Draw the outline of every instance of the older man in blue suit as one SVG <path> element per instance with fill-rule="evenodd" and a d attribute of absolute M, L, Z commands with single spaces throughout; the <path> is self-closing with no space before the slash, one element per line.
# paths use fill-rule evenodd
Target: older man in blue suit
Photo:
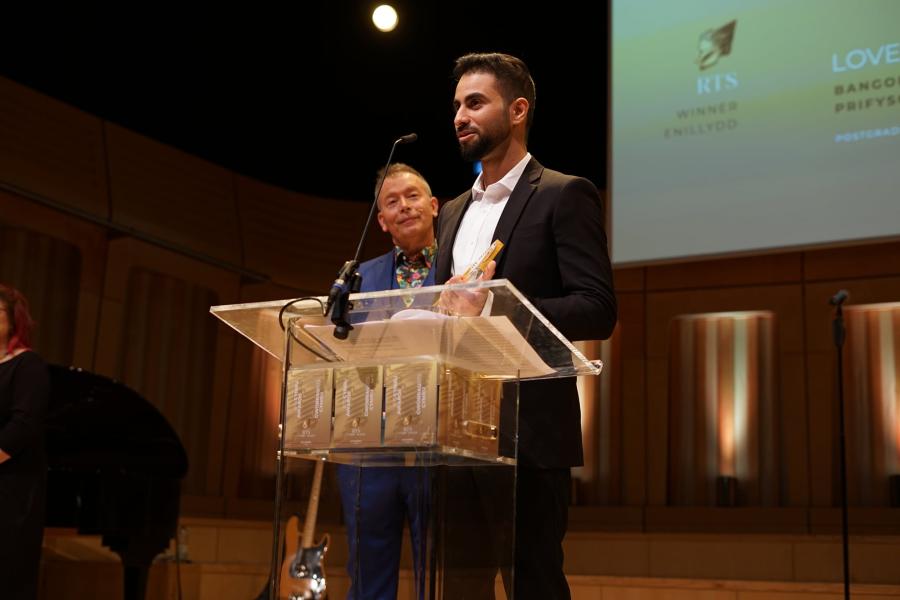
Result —
<path fill-rule="evenodd" d="M 348 598 L 353 600 L 397 598 L 399 565 L 404 524 L 408 522 L 411 538 L 417 598 L 425 597 L 424 575 L 430 480 L 427 470 L 413 467 L 358 467 L 339 465 L 338 476 L 347 528 L 349 548 L 348 570 L 351 580 Z M 392 251 L 361 264 L 362 292 L 376 291 L 433 285 L 436 244 L 434 220 L 438 213 L 438 203 L 424 177 L 409 165 L 395 163 L 389 167 L 378 200 L 378 222 L 384 232 L 389 233 L 395 246 Z"/>

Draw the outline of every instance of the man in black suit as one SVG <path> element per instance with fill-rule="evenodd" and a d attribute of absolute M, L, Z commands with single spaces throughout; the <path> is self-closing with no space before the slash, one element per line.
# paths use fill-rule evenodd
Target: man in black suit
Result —
<path fill-rule="evenodd" d="M 482 162 L 482 171 L 471 189 L 445 205 L 440 214 L 436 283 L 459 281 L 459 275 L 497 238 L 506 245 L 496 260 L 495 278 L 508 278 L 568 340 L 608 339 L 616 323 L 616 306 L 601 197 L 591 181 L 546 169 L 528 153 L 526 143 L 534 112 L 535 88 L 527 66 L 519 59 L 505 54 L 467 54 L 455 62 L 454 124 L 463 158 Z M 523 383 L 519 407 L 518 471 L 516 481 L 515 598 L 570 598 L 563 570 L 562 541 L 566 531 L 571 467 L 583 464 L 579 402 L 574 378 Z"/>

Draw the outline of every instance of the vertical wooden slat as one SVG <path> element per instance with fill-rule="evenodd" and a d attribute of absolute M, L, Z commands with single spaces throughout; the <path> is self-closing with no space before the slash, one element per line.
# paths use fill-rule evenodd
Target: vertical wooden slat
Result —
<path fill-rule="evenodd" d="M 900 351 L 900 304 L 895 303 L 869 305 L 855 305 L 847 308 L 845 320 L 847 332 L 845 356 L 845 410 L 847 433 L 848 493 L 850 504 L 862 506 L 887 506 L 889 501 L 887 481 L 890 475 L 897 473 L 900 419 L 900 395 L 897 388 L 898 356 Z"/>
<path fill-rule="evenodd" d="M 190 469 L 183 487 L 185 493 L 203 495 L 207 489 L 208 450 L 210 434 L 207 424 L 213 410 L 212 388 L 217 331 L 215 322 L 208 316 L 208 307 L 218 303 L 215 292 L 194 284 L 142 268 L 134 268 L 129 275 L 125 307 L 126 319 L 124 335 L 121 340 L 122 371 L 119 375 L 122 381 L 140 393 L 163 413 L 181 438 L 188 454 Z"/>
<path fill-rule="evenodd" d="M 11 285 L 23 293 L 29 302 L 31 314 L 36 323 L 35 337 L 32 341 L 35 348 L 47 362 L 68 365 L 73 363 L 77 315 L 81 274 L 82 255 L 77 246 L 33 231 L 0 225 L 0 283 Z"/>
<path fill-rule="evenodd" d="M 745 504 L 777 503 L 778 471 L 777 423 L 774 408 L 775 385 L 773 368 L 764 366 L 774 361 L 773 318 L 770 313 L 758 312 L 684 315 L 673 320 L 670 335 L 670 357 L 669 504 L 702 506 L 714 504 L 716 497 L 716 479 L 719 475 L 736 477 L 739 485 L 738 502 Z"/>

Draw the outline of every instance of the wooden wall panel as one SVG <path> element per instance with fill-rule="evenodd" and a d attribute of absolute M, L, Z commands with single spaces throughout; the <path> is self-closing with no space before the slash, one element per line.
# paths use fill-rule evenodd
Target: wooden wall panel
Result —
<path fill-rule="evenodd" d="M 580 504 L 624 505 L 638 506 L 643 503 L 645 495 L 645 419 L 643 358 L 644 354 L 644 295 L 639 292 L 620 292 L 618 294 L 618 324 L 612 337 L 606 342 L 581 342 L 577 344 L 588 358 L 600 358 L 604 360 L 604 369 L 600 377 L 579 377 L 579 389 L 582 399 L 582 414 L 585 466 L 575 470 L 574 475 L 589 485 L 581 486 Z"/>
<path fill-rule="evenodd" d="M 668 434 L 668 333 L 671 320 L 678 315 L 727 311 L 768 310 L 775 313 L 779 403 L 782 419 L 786 415 L 797 416 L 806 414 L 803 371 L 784 369 L 785 357 L 803 355 L 804 349 L 803 311 L 804 305 L 800 285 L 777 285 L 647 293 L 647 344 L 646 348 L 648 425 L 648 440 L 657 440 L 657 444 L 649 445 L 648 502 L 652 505 L 664 504 L 666 500 L 667 452 L 665 447 Z M 793 482 L 781 488 L 791 490 L 792 496 L 781 500 L 788 505 L 800 502 L 804 495 L 798 490 L 806 485 L 806 471 L 786 472 L 781 475 Z M 785 453 L 793 453 L 781 464 L 798 467 L 806 461 L 805 446 L 794 443 L 785 445 L 779 440 L 779 445 Z M 782 423 L 782 428 L 790 428 L 791 435 L 804 436 L 805 418 L 798 422 Z"/>
<path fill-rule="evenodd" d="M 646 506 L 665 506 L 667 501 L 668 451 L 667 445 L 668 435 L 668 360 L 664 357 L 647 357 L 645 363 L 646 397 L 647 415 L 646 419 L 647 459 L 646 463 L 647 467 L 646 482 L 647 489 Z"/>
<path fill-rule="evenodd" d="M 885 507 L 891 504 L 890 476 L 900 473 L 900 387 L 897 375 L 900 371 L 900 302 L 883 304 L 851 305 L 844 311 L 846 338 L 844 349 L 848 359 L 844 374 L 844 382 L 849 502 L 854 506 Z"/>
<path fill-rule="evenodd" d="M 900 301 L 900 276 L 852 280 L 842 279 L 826 282 L 810 283 L 805 287 L 807 344 L 810 353 L 833 352 L 834 346 L 831 327 L 834 311 L 828 300 L 840 289 L 848 289 L 850 296 L 845 305 L 869 304 Z"/>
<path fill-rule="evenodd" d="M 900 277 L 881 277 L 869 279 L 839 279 L 834 281 L 809 283 L 805 287 L 805 323 L 807 343 L 807 384 L 809 392 L 809 407 L 811 495 L 811 505 L 815 507 L 833 506 L 838 500 L 838 415 L 836 388 L 836 355 L 832 334 L 833 307 L 828 304 L 828 300 L 838 289 L 847 289 L 851 294 L 847 304 L 867 304 L 900 301 Z M 845 354 L 844 368 L 847 369 L 852 357 Z"/>
<path fill-rule="evenodd" d="M 242 265 L 240 230 L 234 195 L 234 176 L 223 168 L 136 134 L 112 124 L 106 123 L 112 205 L 112 219 L 116 224 L 131 228 L 188 250 L 206 255 L 234 265 Z"/>
<path fill-rule="evenodd" d="M 648 432 L 648 409 L 646 401 L 646 364 L 641 360 L 623 358 L 623 410 L 624 414 L 623 449 L 623 478 L 622 503 L 626 506 L 642 506 L 647 503 L 648 493 L 648 456 L 652 448 L 660 445 L 652 442 Z"/>
<path fill-rule="evenodd" d="M 267 475 L 274 471 L 274 457 L 270 457 L 269 462 L 255 473 L 255 478 L 262 482 L 254 493 L 246 494 L 248 476 L 245 465 L 253 462 L 249 457 L 258 453 L 266 442 L 260 442 L 264 425 L 258 417 L 261 411 L 265 415 L 267 405 L 278 400 L 277 394 L 274 398 L 267 397 L 265 388 L 253 379 L 253 360 L 262 360 L 262 355 L 250 341 L 233 331 L 229 331 L 226 335 L 234 338 L 234 359 L 231 380 L 227 430 L 228 443 L 225 449 L 223 476 L 223 494 L 226 499 L 226 515 L 233 517 L 259 516 L 270 519 L 272 508 L 271 500 L 274 496 L 274 484 Z M 300 295 L 299 290 L 267 283 L 242 285 L 240 292 L 240 302 L 256 302 L 294 298 Z M 274 358 L 268 358 L 269 368 L 280 369 L 280 364 Z"/>
<path fill-rule="evenodd" d="M 777 359 L 777 370 L 780 374 L 781 385 L 780 412 L 780 423 L 781 435 L 779 441 L 781 445 L 781 453 L 779 457 L 783 466 L 781 484 L 781 505 L 788 507 L 803 507 L 809 505 L 810 491 L 810 476 L 809 463 L 811 451 L 809 447 L 810 442 L 809 425 L 810 414 L 807 398 L 810 389 L 807 385 L 805 375 L 805 359 L 802 353 L 786 352 Z"/>
<path fill-rule="evenodd" d="M 208 424 L 218 422 L 228 406 L 215 406 L 211 391 L 215 378 L 214 365 L 216 342 L 216 322 L 207 315 L 209 307 L 217 304 L 217 294 L 212 289 L 147 268 L 134 266 L 130 269 L 125 302 L 126 319 L 123 325 L 123 342 L 120 346 L 116 376 L 141 394 L 161 411 L 180 435 L 191 466 L 181 488 L 188 494 L 202 495 L 211 487 L 216 487 L 218 482 L 210 463 L 220 462 L 219 458 L 209 454 L 221 449 L 211 445 Z"/>
<path fill-rule="evenodd" d="M 140 306 L 133 298 L 129 298 L 129 289 L 134 293 L 133 279 L 136 273 L 147 272 L 159 274 L 169 283 L 210 291 L 211 301 L 221 304 L 233 303 L 238 300 L 239 283 L 236 275 L 136 240 L 123 238 L 110 242 L 110 246 L 94 369 L 98 373 L 119 379 L 140 393 L 153 392 L 157 389 L 140 378 L 141 370 L 126 369 L 127 355 L 126 347 L 130 342 L 156 346 L 163 340 L 139 336 L 129 337 L 130 320 L 139 316 L 128 312 L 130 306 Z M 161 364 L 145 364 L 143 369 L 167 368 L 167 362 L 191 352 L 211 352 L 212 356 L 202 358 L 210 372 L 188 372 L 183 374 L 185 389 L 193 389 L 192 381 L 196 379 L 208 386 L 199 388 L 200 397 L 183 397 L 181 401 L 191 406 L 159 405 L 160 398 L 148 396 L 147 400 L 157 405 L 183 438 L 184 446 L 193 451 L 192 469 L 200 469 L 189 474 L 190 494 L 197 496 L 221 497 L 224 448 L 235 340 L 224 324 L 218 324 L 208 312 L 208 308 L 187 301 L 184 306 L 194 306 L 195 313 L 173 323 L 177 330 L 183 320 L 185 327 L 203 327 L 204 322 L 214 323 L 214 348 L 207 350 L 171 345 L 154 353 L 152 348 L 143 346 L 134 352 L 151 352 L 147 356 L 159 355 Z M 196 410 L 206 411 L 205 420 L 197 418 Z M 171 334 L 160 330 L 159 337 Z"/>
<path fill-rule="evenodd" d="M 0 223 L 0 282 L 9 283 L 23 293 L 28 302 L 30 315 L 37 325 L 30 343 L 49 364 L 71 365 L 74 353 L 75 329 L 72 325 L 77 320 L 78 294 L 82 257 L 78 248 L 72 244 L 31 230 L 9 227 Z"/>
<path fill-rule="evenodd" d="M 641 267 L 634 268 L 614 269 L 614 282 L 617 293 L 639 291 L 643 291 L 645 286 L 645 281 L 646 269 Z"/>
<path fill-rule="evenodd" d="M 235 353 L 236 370 L 243 372 L 235 378 L 235 393 L 243 396 L 235 400 L 242 406 L 234 408 L 237 418 L 232 423 L 242 430 L 239 435 L 241 443 L 238 453 L 239 468 L 235 484 L 234 495 L 241 498 L 271 500 L 274 496 L 274 485 L 276 468 L 275 453 L 278 446 L 277 432 L 280 413 L 280 396 L 283 372 L 281 363 L 257 347 L 241 344 Z"/>
<path fill-rule="evenodd" d="M 0 78 L 0 181 L 15 186 L 56 202 L 72 206 L 101 218 L 108 217 L 108 198 L 105 153 L 101 120 L 4 78 Z"/>
<path fill-rule="evenodd" d="M 237 177 L 237 197 L 240 213 L 247 269 L 268 273 L 275 282 L 319 295 L 326 293 L 343 263 L 353 257 L 369 208 L 365 203 L 324 199 L 293 193 L 244 177 Z M 391 244 L 385 234 L 373 228 L 369 233 L 365 257 L 373 257 L 386 251 Z"/>
<path fill-rule="evenodd" d="M 242 337 L 237 337 L 234 352 L 234 365 L 231 377 L 231 405 L 229 415 L 224 477 L 225 517 L 271 519 L 274 498 L 277 439 L 282 373 L 282 364 Z M 298 510 L 305 509 L 314 465 L 311 461 L 296 460 L 288 462 L 289 474 L 285 481 L 285 498 Z M 297 297 L 298 291 L 271 284 L 243 285 L 241 302 L 253 302 Z M 321 492 L 320 519 L 338 521 L 341 509 L 340 499 L 333 474 L 329 468 Z"/>
<path fill-rule="evenodd" d="M 836 443 L 833 443 L 837 410 L 834 406 L 835 379 L 834 358 L 828 352 L 809 353 L 806 358 L 807 368 L 807 384 L 809 411 L 809 465 L 810 507 L 828 507 L 833 505 L 837 499 L 836 481 L 833 475 L 838 459 Z"/>
<path fill-rule="evenodd" d="M 737 313 L 711 313 L 678 317 L 670 322 L 669 367 L 669 504 L 682 506 L 715 505 L 717 499 L 716 478 L 720 476 L 736 477 L 735 503 L 740 506 L 780 506 L 780 465 L 778 461 L 781 417 L 778 413 L 775 365 L 774 315 L 767 311 Z"/>
<path fill-rule="evenodd" d="M 617 330 L 607 341 L 581 341 L 574 344 L 589 360 L 600 359 L 604 364 L 602 376 L 583 376 L 576 378 L 580 400 L 584 465 L 573 469 L 572 476 L 576 480 L 574 504 L 620 505 L 622 493 L 623 436 L 622 381 L 622 369 L 620 337 Z"/>
<path fill-rule="evenodd" d="M 802 253 L 786 253 L 713 260 L 691 261 L 647 267 L 646 285 L 648 290 L 668 290 L 698 288 L 717 288 L 791 282 L 800 282 L 802 275 Z"/>
<path fill-rule="evenodd" d="M 639 506 L 645 504 L 647 491 L 646 486 L 647 474 L 646 463 L 648 450 L 646 389 L 645 382 L 646 367 L 644 362 L 646 333 L 645 328 L 645 295 L 638 293 L 618 293 L 619 321 L 617 326 L 621 331 L 621 364 L 622 382 L 621 388 L 623 416 L 623 428 L 622 503 L 628 506 Z"/>
<path fill-rule="evenodd" d="M 900 274 L 900 241 L 833 248 L 807 252 L 805 256 L 805 277 L 807 281 L 835 280 Z"/>
<path fill-rule="evenodd" d="M 101 227 L 69 217 L 59 212 L 39 205 L 18 196 L 0 191 L 0 223 L 18 229 L 35 232 L 74 246 L 80 254 L 78 287 L 75 291 L 77 302 L 75 322 L 67 325 L 74 340 L 71 353 L 67 360 L 78 367 L 89 368 L 93 362 L 95 341 L 99 314 L 100 299 L 103 287 L 107 246 L 106 231 Z M 41 301 L 36 298 L 28 298 L 34 304 Z M 42 275 L 52 277 L 52 272 Z"/>
<path fill-rule="evenodd" d="M 689 291 L 647 293 L 647 356 L 666 357 L 668 340 L 668 323 L 677 315 L 731 311 L 768 310 L 774 312 L 778 321 L 779 348 L 781 352 L 803 352 L 804 340 L 802 323 L 803 305 L 800 285 L 782 285 L 726 288 Z"/>

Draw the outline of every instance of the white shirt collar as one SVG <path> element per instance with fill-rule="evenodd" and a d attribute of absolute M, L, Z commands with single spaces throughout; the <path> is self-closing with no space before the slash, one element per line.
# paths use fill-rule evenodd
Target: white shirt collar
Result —
<path fill-rule="evenodd" d="M 487 189 L 491 189 L 495 186 L 499 186 L 505 189 L 507 193 L 501 195 L 507 197 L 511 193 L 521 176 L 531 158 L 531 154 L 526 152 L 525 156 L 499 180 L 493 184 L 489 185 Z M 472 188 L 472 200 L 477 202 L 481 200 L 487 190 L 483 186 L 483 172 L 477 176 Z"/>

